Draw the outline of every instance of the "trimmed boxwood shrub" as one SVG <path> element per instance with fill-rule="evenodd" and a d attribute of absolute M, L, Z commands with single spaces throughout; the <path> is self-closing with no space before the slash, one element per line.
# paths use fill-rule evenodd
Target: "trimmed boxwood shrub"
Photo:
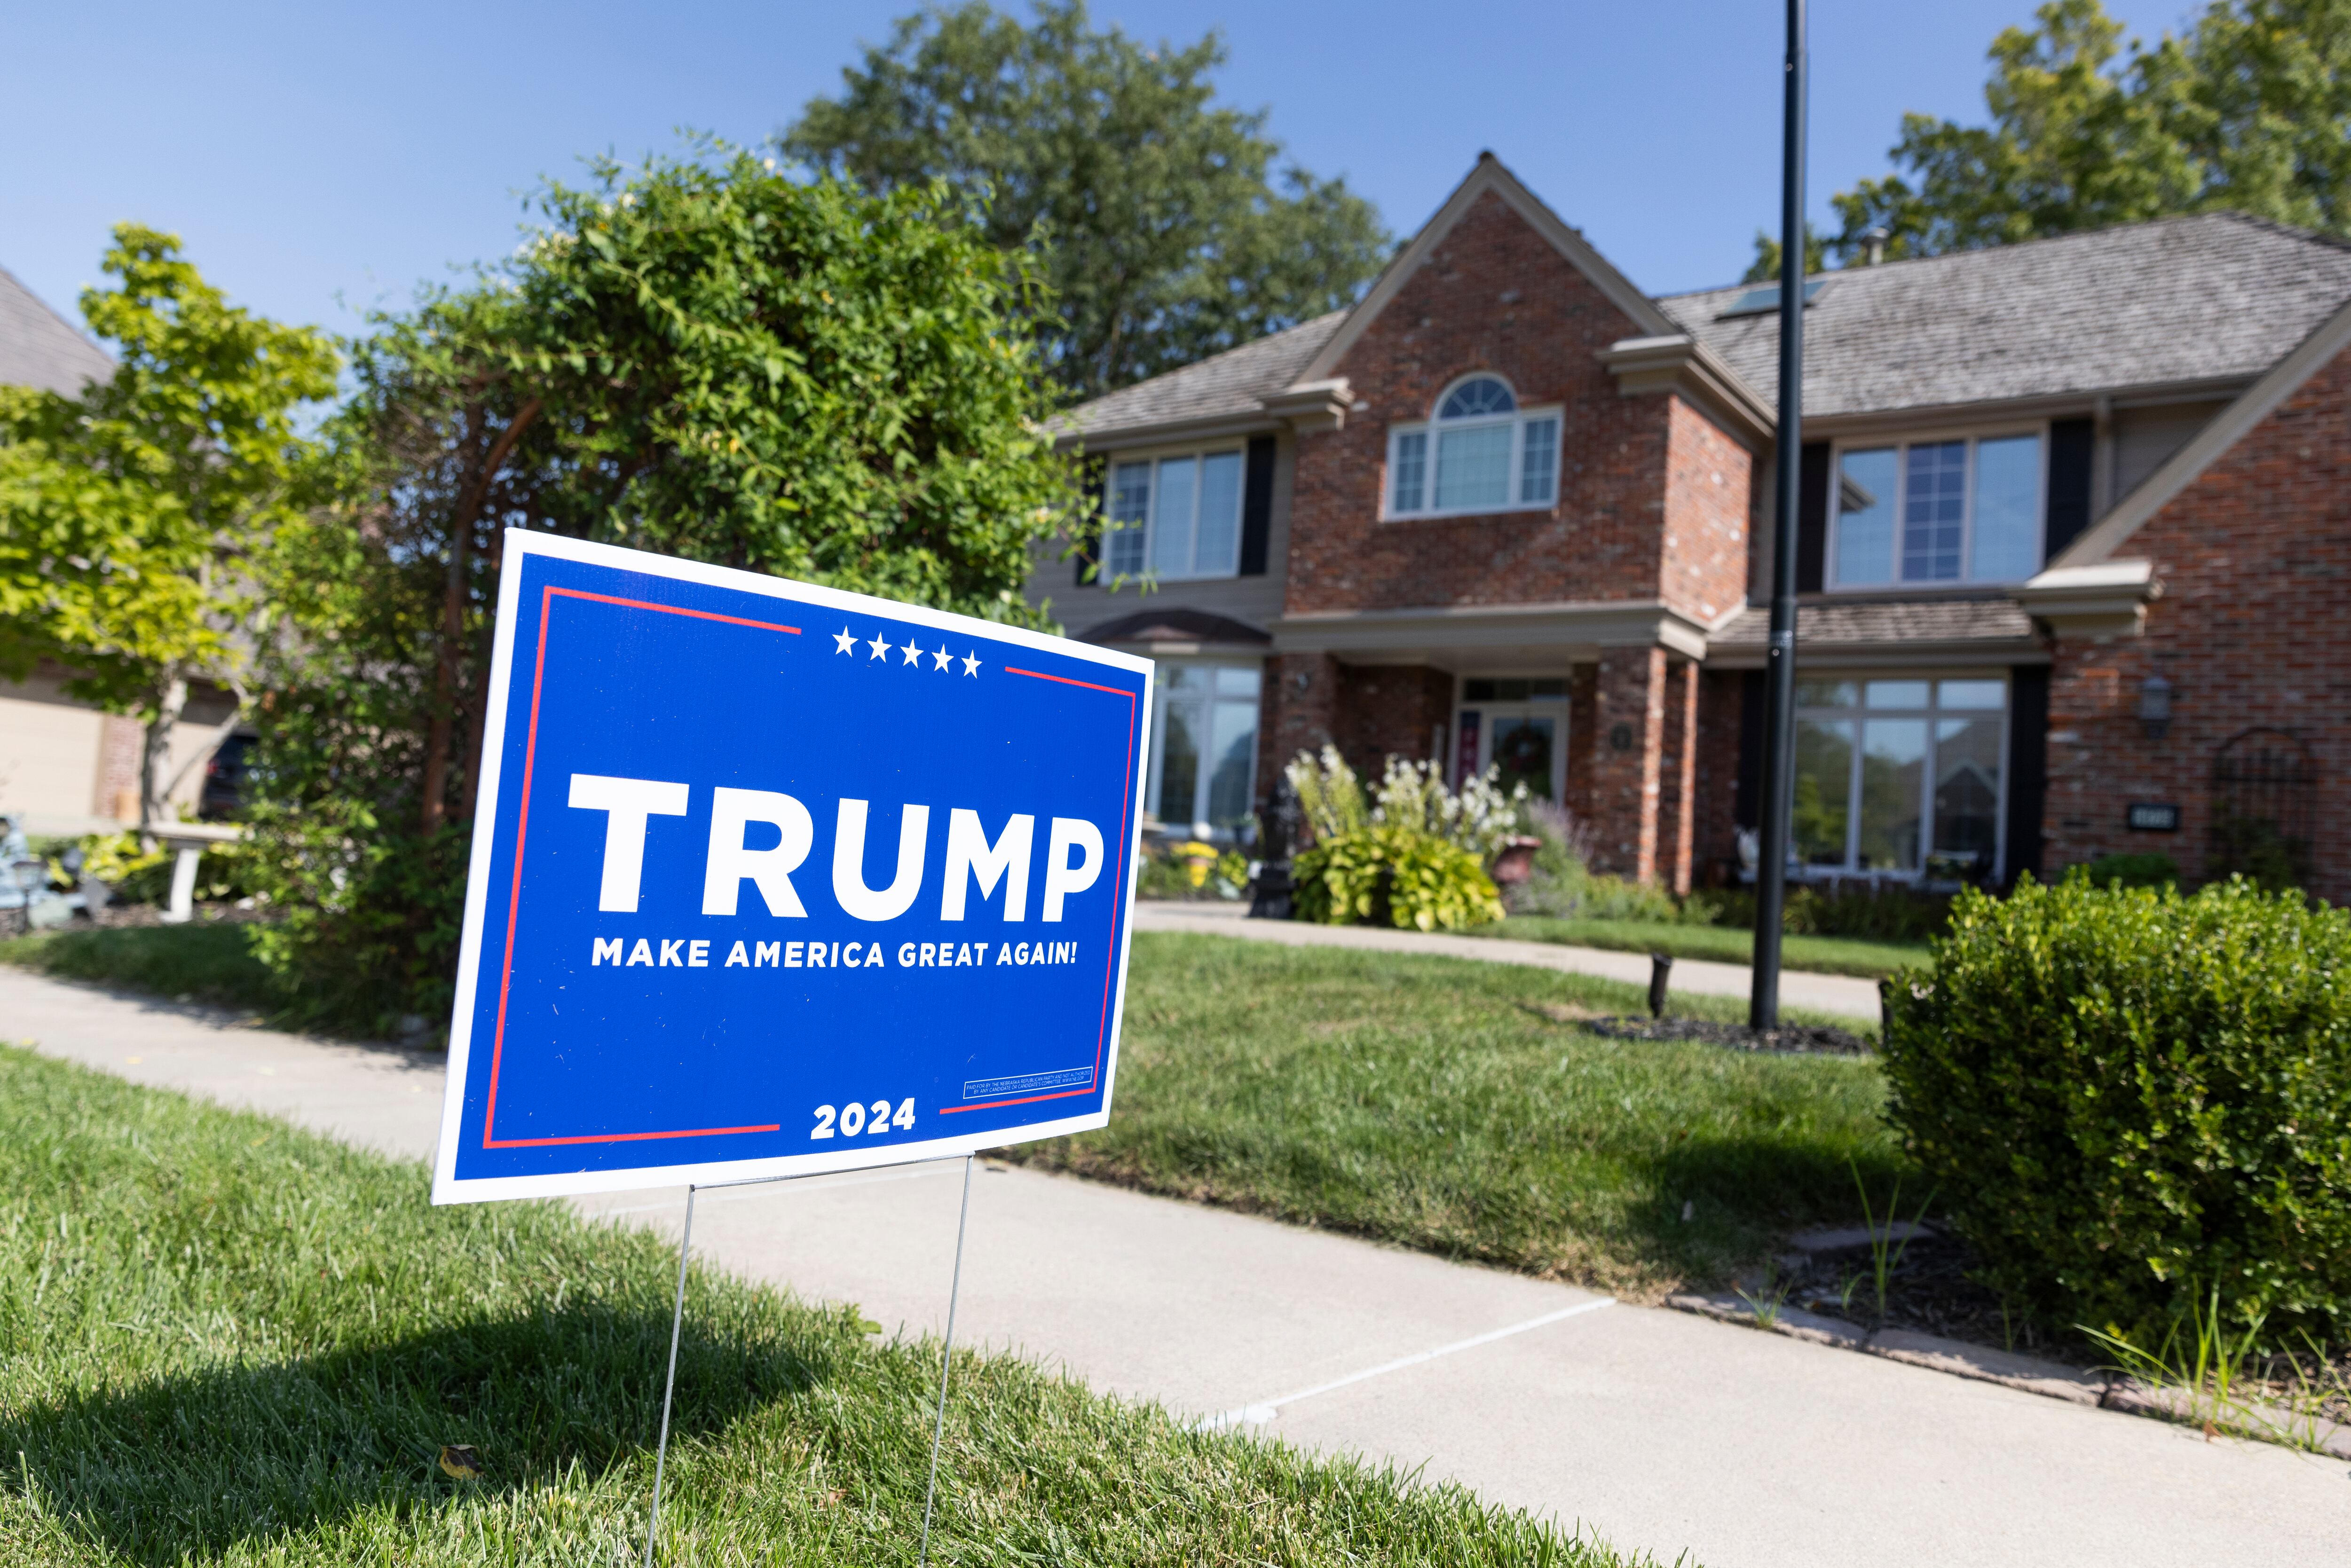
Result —
<path fill-rule="evenodd" d="M 1891 1121 L 1941 1195 L 1941 1207 L 1978 1253 L 1987 1282 L 2045 1322 L 2160 1337 L 2210 1291 L 2241 1323 L 2267 1316 L 2262 1341 L 2283 1345 L 2301 1331 L 2338 1344 L 2351 1333 L 2351 915 L 2232 880 L 2196 894 L 2096 887 L 2078 870 L 2057 887 L 2023 882 L 2007 900 L 1961 893 L 1931 969 L 1904 971 L 1888 982 L 1884 1046 Z"/>
<path fill-rule="evenodd" d="M 1300 918 L 1330 925 L 1389 923 L 1399 928 L 1457 929 L 1500 919 L 1504 912 L 1496 888 L 1476 855 L 1435 835 L 1403 826 L 1372 826 L 1328 838 L 1296 858 L 1293 870 L 1295 908 Z"/>

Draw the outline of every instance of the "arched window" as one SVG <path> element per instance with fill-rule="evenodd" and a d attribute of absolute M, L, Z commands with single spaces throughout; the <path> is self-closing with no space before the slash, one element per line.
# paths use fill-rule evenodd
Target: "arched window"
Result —
<path fill-rule="evenodd" d="M 1477 376 L 1458 385 L 1443 397 L 1437 418 L 1443 421 L 1483 417 L 1516 412 L 1516 399 L 1506 384 L 1497 378 L 1489 376 Z"/>
<path fill-rule="evenodd" d="M 1396 517 L 1472 514 L 1550 507 L 1556 500 L 1561 424 L 1558 409 L 1522 410 L 1508 382 L 1492 374 L 1473 374 L 1451 385 L 1437 399 L 1435 419 L 1426 423 L 1395 427 L 1390 439 L 1388 514 Z"/>

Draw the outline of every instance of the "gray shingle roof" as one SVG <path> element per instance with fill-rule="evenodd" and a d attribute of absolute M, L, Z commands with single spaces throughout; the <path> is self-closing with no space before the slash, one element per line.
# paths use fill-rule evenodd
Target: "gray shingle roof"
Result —
<path fill-rule="evenodd" d="M 1065 413 L 1054 423 L 1056 433 L 1098 434 L 1211 418 L 1254 415 L 1262 412 L 1259 400 L 1288 388 L 1346 319 L 1343 308 L 1200 361 L 1103 395 Z"/>
<path fill-rule="evenodd" d="M 25 385 L 77 396 L 88 381 L 108 378 L 115 369 L 110 359 L 5 269 L 0 269 L 0 384 Z"/>
<path fill-rule="evenodd" d="M 1827 416 L 2125 389 L 2261 374 L 2351 297 L 2351 246 L 2242 214 L 2219 213 L 2165 219 L 1983 250 L 1834 272 L 1805 317 L 1805 413 Z M 1660 298 L 1659 305 L 1729 363 L 1768 403 L 1776 399 L 1777 313 L 1719 319 L 1747 286 Z"/>
<path fill-rule="evenodd" d="M 2003 595 L 1927 600 L 1806 602 L 1798 609 L 1798 647 L 1828 650 L 1840 647 L 1963 643 L 2031 643 L 2034 633 L 2026 613 Z M 1761 652 L 1768 642 L 1769 611 L 1750 605 L 1708 640 L 1711 651 L 1729 653 L 1749 647 Z"/>

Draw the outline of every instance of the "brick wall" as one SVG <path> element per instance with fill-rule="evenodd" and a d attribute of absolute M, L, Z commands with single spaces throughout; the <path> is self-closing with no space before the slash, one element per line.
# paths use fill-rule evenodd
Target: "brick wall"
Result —
<path fill-rule="evenodd" d="M 1748 533 L 1754 462 L 1750 452 L 1699 412 L 1677 397 L 1667 400 L 1669 437 L 1663 520 L 1661 596 L 1667 603 L 1709 625 L 1747 601 Z"/>
<path fill-rule="evenodd" d="M 2150 609 L 2144 636 L 2102 643 L 2061 638 L 2053 648 L 2045 863 L 2052 871 L 2108 852 L 2168 852 L 2191 877 L 2204 871 L 2210 844 L 2213 758 L 2229 739 L 2256 726 L 2285 730 L 2307 747 L 2320 775 L 2308 816 L 2314 828 L 2313 893 L 2338 904 L 2351 899 L 2351 351 L 2313 378 L 2155 517 L 2117 553 L 2151 559 L 2168 591 Z M 2137 716 L 2144 680 L 2158 672 L 2173 684 L 2173 724 L 2160 740 L 2145 735 Z M 2133 800 L 2175 802 L 2183 808 L 2182 831 L 2173 834 L 2127 831 L 2124 809 Z"/>
<path fill-rule="evenodd" d="M 1341 750 L 1368 786 L 1384 775 L 1386 757 L 1395 756 L 1409 761 L 1444 760 L 1442 740 L 1433 751 L 1432 741 L 1440 727 L 1449 731 L 1454 687 L 1453 677 L 1446 672 L 1420 666 L 1361 666 L 1343 669 L 1335 732 Z"/>
<path fill-rule="evenodd" d="M 1291 612 L 1656 596 L 1658 590 L 1672 398 L 1625 397 L 1595 356 L 1638 329 L 1496 194 L 1475 204 L 1336 366 L 1368 409 L 1352 413 L 1343 429 L 1301 438 L 1288 566 L 1287 608 Z M 1563 405 L 1560 501 L 1552 509 L 1437 520 L 1379 523 L 1389 426 L 1428 419 L 1440 390 L 1465 373 L 1483 370 L 1504 376 L 1525 405 Z"/>
<path fill-rule="evenodd" d="M 1593 685 L 1594 722 L 1587 747 L 1592 821 L 1595 830 L 1594 869 L 1642 881 L 1653 880 L 1657 873 L 1663 737 L 1667 701 L 1667 656 L 1662 647 L 1604 650 L 1596 668 Z"/>
<path fill-rule="evenodd" d="M 1344 671 L 1336 660 L 1322 654 L 1290 653 L 1267 659 L 1262 686 L 1256 802 L 1268 801 L 1282 770 L 1301 751 L 1312 752 L 1337 737 L 1339 706 Z"/>

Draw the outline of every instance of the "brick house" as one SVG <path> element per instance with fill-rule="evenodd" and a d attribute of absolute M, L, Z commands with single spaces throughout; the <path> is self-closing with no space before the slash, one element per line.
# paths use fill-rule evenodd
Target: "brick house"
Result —
<path fill-rule="evenodd" d="M 138 820 L 142 727 L 133 718 L 101 712 L 66 692 L 71 671 L 44 663 L 23 682 L 0 681 L 0 813 L 36 835 L 68 835 L 115 831 Z M 77 395 L 88 382 L 114 374 L 110 358 L 5 269 L 0 269 L 0 382 Z M 218 727 L 235 712 L 233 697 L 207 683 L 195 683 L 183 721 L 173 730 L 171 768 L 183 781 L 172 798 L 186 817 L 199 814 L 205 779 L 201 763 L 222 741 Z"/>
<path fill-rule="evenodd" d="M 2327 899 L 2351 900 L 2351 247 L 2269 223 L 2217 213 L 1827 275 L 1807 284 L 1805 439 L 1801 478 L 1797 859 L 1805 877 L 2005 882 L 2116 851 L 2164 851 L 2189 873 L 2283 862 Z M 1777 332 L 1774 287 L 1646 297 L 1489 153 L 1356 306 L 1081 405 L 1062 428 L 1102 496 L 1103 530 L 1071 559 L 1040 550 L 1030 591 L 1075 636 L 1152 655 L 1161 670 L 1147 805 L 1167 827 L 1224 834 L 1269 793 L 1282 761 L 1327 739 L 1374 774 L 1384 755 L 1440 759 L 1454 777 L 1493 764 L 1592 822 L 1604 868 L 1677 887 L 1738 878 L 1758 807 Z"/>

